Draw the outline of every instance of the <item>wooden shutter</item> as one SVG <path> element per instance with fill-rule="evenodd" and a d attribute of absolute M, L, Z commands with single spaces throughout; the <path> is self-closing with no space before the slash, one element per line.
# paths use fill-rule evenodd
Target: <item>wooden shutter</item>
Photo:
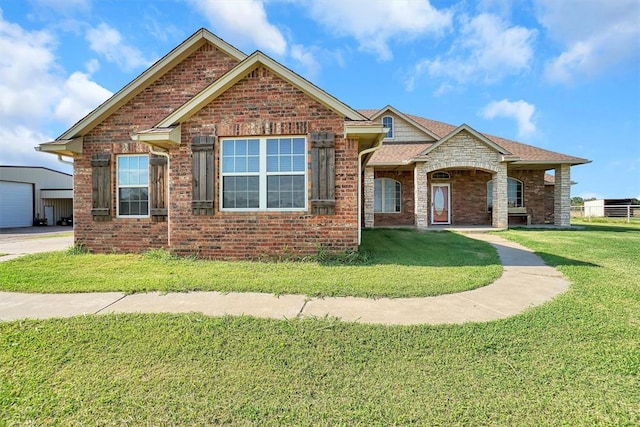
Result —
<path fill-rule="evenodd" d="M 92 156 L 91 164 L 92 168 L 92 208 L 91 213 L 94 221 L 107 221 L 111 219 L 111 168 L 110 170 L 111 157 L 111 153 L 97 153 Z"/>
<path fill-rule="evenodd" d="M 213 153 L 215 136 L 199 136 L 193 138 L 191 147 L 192 151 L 192 213 L 195 215 L 214 215 L 214 162 Z"/>
<path fill-rule="evenodd" d="M 335 137 L 334 133 L 328 132 L 313 132 L 311 135 L 311 174 L 312 186 L 311 209 L 311 214 L 335 214 Z"/>
<path fill-rule="evenodd" d="M 153 155 L 150 158 L 150 214 L 153 222 L 161 222 L 166 221 L 168 213 L 167 202 L 167 166 L 168 160 L 165 156 Z"/>

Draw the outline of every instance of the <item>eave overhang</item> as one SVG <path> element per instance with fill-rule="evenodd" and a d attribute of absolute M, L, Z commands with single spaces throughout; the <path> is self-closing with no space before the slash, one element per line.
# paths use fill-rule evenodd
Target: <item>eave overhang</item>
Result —
<path fill-rule="evenodd" d="M 354 138 L 358 139 L 358 148 L 359 152 L 365 150 L 374 146 L 385 137 L 389 129 L 383 127 L 381 123 L 373 122 L 355 122 L 347 121 L 344 125 L 344 134 L 345 138 Z"/>
<path fill-rule="evenodd" d="M 133 141 L 143 143 L 164 150 L 179 146 L 181 139 L 181 125 L 169 127 L 157 127 L 138 132 L 130 136 Z"/>
<path fill-rule="evenodd" d="M 78 138 L 57 140 L 40 144 L 34 148 L 36 151 L 54 154 L 60 156 L 72 157 L 76 154 L 82 154 L 83 150 L 83 137 L 76 137 Z"/>

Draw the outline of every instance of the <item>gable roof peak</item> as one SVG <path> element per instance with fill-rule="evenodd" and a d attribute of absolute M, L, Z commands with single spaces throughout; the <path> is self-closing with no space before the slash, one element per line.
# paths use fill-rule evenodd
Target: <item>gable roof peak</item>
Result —
<path fill-rule="evenodd" d="M 110 115 L 118 108 L 123 105 L 187 57 L 206 43 L 210 43 L 222 52 L 239 61 L 245 60 L 247 55 L 225 41 L 204 28 L 201 28 L 144 71 L 137 77 L 76 123 L 55 140 L 71 139 L 85 135 Z"/>

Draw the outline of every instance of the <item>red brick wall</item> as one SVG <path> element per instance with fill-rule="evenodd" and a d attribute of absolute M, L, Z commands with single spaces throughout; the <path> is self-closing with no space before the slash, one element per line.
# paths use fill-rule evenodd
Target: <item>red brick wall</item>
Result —
<path fill-rule="evenodd" d="M 185 102 L 235 65 L 237 61 L 207 43 L 124 105 L 84 137 L 83 154 L 74 158 L 74 228 L 75 240 L 95 252 L 131 252 L 154 248 L 167 247 L 167 222 L 153 222 L 149 219 L 116 218 L 116 205 L 115 154 L 130 153 L 148 153 L 147 147 L 131 142 L 130 135 L 137 131 L 152 127 L 176 108 Z M 112 220 L 105 222 L 94 222 L 91 215 L 92 201 L 92 187 L 91 158 L 93 154 L 100 152 L 112 153 Z"/>
<path fill-rule="evenodd" d="M 451 211 L 451 219 L 452 225 L 489 225 L 491 222 L 490 216 L 487 211 L 487 182 L 492 179 L 492 174 L 479 170 L 454 170 L 450 172 Z M 429 206 L 431 202 L 431 192 L 429 189 Z M 437 181 L 430 180 L 430 184 Z"/>
<path fill-rule="evenodd" d="M 375 178 L 391 178 L 401 183 L 401 190 L 402 200 L 400 213 L 374 213 L 374 226 L 384 226 L 407 225 L 411 226 L 415 224 L 414 201 L 414 184 L 413 171 L 375 171 Z"/>
<path fill-rule="evenodd" d="M 171 209 L 172 248 L 179 254 L 197 253 L 204 257 L 227 258 L 252 258 L 289 252 L 300 254 L 316 254 L 321 246 L 331 251 L 357 250 L 357 142 L 342 138 L 344 119 L 287 82 L 260 66 L 182 125 L 182 145 L 177 153 L 172 153 L 172 192 Z M 193 216 L 190 205 L 192 183 L 191 176 L 190 142 L 192 137 L 217 133 L 218 137 L 233 136 L 287 135 L 305 134 L 316 131 L 333 131 L 336 136 L 335 162 L 336 166 L 336 204 L 335 215 L 311 215 L 307 212 L 221 212 L 219 195 L 219 143 L 215 144 L 215 195 L 213 216 Z"/>
<path fill-rule="evenodd" d="M 523 182 L 524 200 L 524 204 L 528 212 L 531 216 L 531 224 L 544 224 L 546 213 L 546 200 L 544 180 L 544 170 L 515 170 L 508 173 L 509 177 L 516 178 Z"/>
<path fill-rule="evenodd" d="M 149 88 L 137 96 L 85 137 L 85 153 L 76 162 L 76 193 L 75 216 L 76 240 L 95 252 L 122 251 L 133 252 L 167 246 L 179 254 L 197 254 L 202 257 L 223 258 L 252 258 L 289 252 L 304 255 L 317 253 L 321 246 L 332 251 L 357 248 L 357 141 L 343 139 L 343 118 L 262 67 L 255 70 L 183 124 L 181 146 L 170 150 L 170 222 L 153 223 L 150 218 L 136 219 L 115 218 L 115 174 L 113 178 L 113 219 L 108 222 L 94 222 L 91 216 L 91 154 L 98 152 L 124 153 L 147 152 L 148 148 L 129 142 L 131 133 L 152 126 L 234 64 L 216 51 L 202 50 L 197 52 Z M 215 143 L 215 214 L 210 216 L 194 216 L 191 212 L 191 139 L 195 136 L 216 135 L 220 136 L 303 135 L 316 131 L 333 131 L 336 135 L 336 202 L 335 215 L 311 215 L 307 212 L 260 212 L 244 213 L 220 211 L 218 154 L 219 144 Z M 171 230 L 170 245 L 167 239 L 167 226 Z"/>

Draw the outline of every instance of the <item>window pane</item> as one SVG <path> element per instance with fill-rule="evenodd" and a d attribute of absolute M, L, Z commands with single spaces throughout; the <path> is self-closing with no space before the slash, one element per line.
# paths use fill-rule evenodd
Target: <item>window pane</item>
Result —
<path fill-rule="evenodd" d="M 280 153 L 283 154 L 291 154 L 292 152 L 292 141 L 289 137 L 285 139 L 281 139 L 280 142 Z"/>
<path fill-rule="evenodd" d="M 303 138 L 294 138 L 293 141 L 293 153 L 296 154 L 306 154 L 306 146 L 305 139 Z"/>
<path fill-rule="evenodd" d="M 382 210 L 382 184 L 380 179 L 376 179 L 375 181 L 374 179 L 374 212 L 381 212 Z"/>
<path fill-rule="evenodd" d="M 232 177 L 223 177 L 223 208 L 255 208 L 259 207 L 259 178 L 254 176 L 236 176 Z"/>
<path fill-rule="evenodd" d="M 222 168 L 224 173 L 226 173 L 233 172 L 233 168 L 234 164 L 233 158 L 225 157 L 223 157 L 222 162 Z"/>
<path fill-rule="evenodd" d="M 305 170 L 305 164 L 306 156 L 304 155 L 296 155 L 293 159 L 293 165 L 292 170 L 295 171 L 300 172 L 304 172 Z"/>
<path fill-rule="evenodd" d="M 267 155 L 277 155 L 279 151 L 278 148 L 278 140 L 276 139 L 267 139 Z"/>
<path fill-rule="evenodd" d="M 234 141 L 232 140 L 224 140 L 222 148 L 223 152 L 223 156 L 234 156 L 235 152 L 234 147 Z"/>
<path fill-rule="evenodd" d="M 247 153 L 247 141 L 245 140 L 236 140 L 235 147 L 235 155 L 238 156 L 245 156 Z"/>
<path fill-rule="evenodd" d="M 248 144 L 247 149 L 247 154 L 250 155 L 255 156 L 259 156 L 260 152 L 259 139 L 251 139 L 246 143 Z"/>
<path fill-rule="evenodd" d="M 277 172 L 278 170 L 278 164 L 279 164 L 277 156 L 268 156 L 267 159 L 267 172 Z"/>

